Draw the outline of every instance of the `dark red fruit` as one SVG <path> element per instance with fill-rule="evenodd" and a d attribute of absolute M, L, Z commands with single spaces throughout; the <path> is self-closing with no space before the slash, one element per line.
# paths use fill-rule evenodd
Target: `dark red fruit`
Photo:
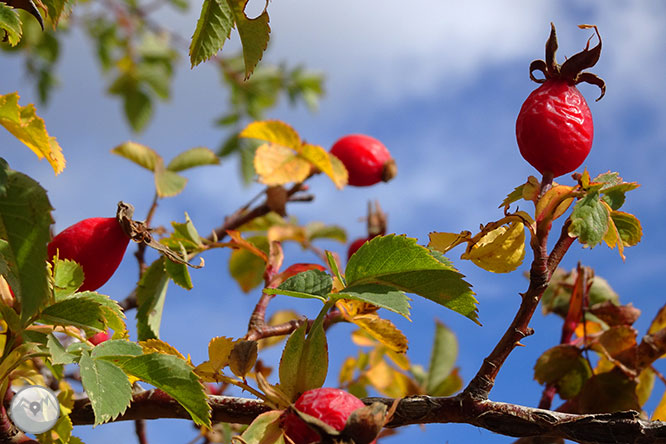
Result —
<path fill-rule="evenodd" d="M 319 388 L 306 391 L 295 402 L 294 407 L 301 412 L 319 419 L 339 431 L 344 429 L 347 419 L 353 411 L 365 406 L 362 401 L 344 390 L 333 388 Z M 296 444 L 304 444 L 317 443 L 321 441 L 321 437 L 293 412 L 289 412 L 283 416 L 282 425 L 285 434 Z"/>
<path fill-rule="evenodd" d="M 48 257 L 50 261 L 56 255 L 61 259 L 67 259 L 75 261 L 82 267 L 85 279 L 78 291 L 93 291 L 104 285 L 117 269 L 123 257 L 130 239 L 121 227 L 116 218 L 90 218 L 81 221 L 67 228 L 52 239 L 48 246 Z"/>
<path fill-rule="evenodd" d="M 397 173 L 397 168 L 395 163 L 386 147 L 378 140 L 369 136 L 360 134 L 355 134 L 343 137 L 336 142 L 331 149 L 331 153 L 341 160 L 349 173 L 348 184 L 355 186 L 370 186 L 382 181 L 386 182 L 392 179 Z"/>
<path fill-rule="evenodd" d="M 94 335 L 90 338 L 88 340 L 94 345 L 98 345 L 110 339 L 112 334 L 108 331 L 103 331 L 105 332 L 100 332 Z"/>
<path fill-rule="evenodd" d="M 363 245 L 368 241 L 374 237 L 373 235 L 373 237 L 369 237 L 359 238 L 353 241 L 350 245 L 348 249 L 347 256 L 348 261 L 354 253 Z"/>
<path fill-rule="evenodd" d="M 583 163 L 591 149 L 594 131 L 591 112 L 584 98 L 575 85 L 582 82 L 592 83 L 600 87 L 602 92 L 598 100 L 605 94 L 605 86 L 604 81 L 592 73 L 580 71 L 593 66 L 598 60 L 601 50 L 601 40 L 597 31 L 600 44 L 589 50 L 589 42 L 584 50 L 568 59 L 561 66 L 555 62 L 555 53 L 557 49 L 557 40 L 554 26 L 551 23 L 551 33 L 546 45 L 546 60 L 535 60 L 530 66 L 530 79 L 543 84 L 530 94 L 522 106 L 516 122 L 516 135 L 519 148 L 523 158 L 545 176 L 557 177 L 575 170 Z M 542 71 L 545 79 L 536 79 L 533 75 L 533 71 Z"/>

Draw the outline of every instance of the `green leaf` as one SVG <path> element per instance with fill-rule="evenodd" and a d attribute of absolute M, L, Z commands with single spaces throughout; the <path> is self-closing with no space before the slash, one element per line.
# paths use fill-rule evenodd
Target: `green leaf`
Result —
<path fill-rule="evenodd" d="M 337 277 L 341 284 L 346 286 L 346 281 L 344 277 L 341 273 L 339 269 L 338 263 L 335 255 L 331 251 L 326 250 L 326 258 L 330 269 L 335 277 Z"/>
<path fill-rule="evenodd" d="M 174 283 L 187 290 L 191 290 L 193 287 L 193 285 L 187 264 L 172 262 L 174 261 L 166 260 L 165 263 L 165 269 L 168 275 L 174 282 Z"/>
<path fill-rule="evenodd" d="M 592 375 L 592 371 L 587 361 L 583 358 L 581 350 L 574 346 L 568 345 L 559 345 L 548 350 L 539 357 L 534 368 L 534 376 L 537 381 L 542 384 L 553 384 L 557 389 L 558 393 L 562 399 L 571 399 L 579 393 L 585 383 Z"/>
<path fill-rule="evenodd" d="M 640 221 L 633 215 L 628 213 L 617 211 L 613 211 L 610 216 L 618 231 L 621 239 L 625 246 L 633 246 L 640 242 L 642 235 L 642 229 Z"/>
<path fill-rule="evenodd" d="M 254 165 L 254 158 L 257 150 L 261 143 L 260 141 L 249 139 L 241 139 L 240 157 L 240 171 L 244 184 L 248 185 L 252 183 L 256 175 L 256 171 Z M 248 140 L 251 142 L 243 142 L 243 140 Z"/>
<path fill-rule="evenodd" d="M 51 362 L 57 365 L 61 364 L 64 365 L 74 363 L 76 359 L 75 355 L 68 353 L 56 337 L 52 333 L 48 335 L 47 344 L 48 349 L 51 355 Z"/>
<path fill-rule="evenodd" d="M 139 89 L 132 89 L 130 90 L 125 90 L 123 95 L 124 101 L 124 106 L 125 114 L 132 128 L 136 132 L 141 132 L 147 125 L 152 117 L 153 111 L 152 102 L 149 96 Z"/>
<path fill-rule="evenodd" d="M 269 18 L 266 6 L 260 15 L 250 20 L 244 13 L 245 6 L 249 0 L 226 0 L 234 17 L 242 45 L 245 65 L 245 80 L 249 78 L 267 47 L 270 33 Z"/>
<path fill-rule="evenodd" d="M 126 360 L 143 354 L 143 350 L 141 346 L 135 343 L 124 340 L 108 340 L 94 347 L 91 353 L 91 356 L 96 359 L 103 359 L 111 361 L 117 364 Z"/>
<path fill-rule="evenodd" d="M 74 294 L 83 283 L 84 279 L 84 274 L 80 265 L 74 261 L 58 259 L 54 265 L 54 289 L 56 300 L 61 300 Z"/>
<path fill-rule="evenodd" d="M 458 352 L 458 343 L 454 333 L 442 323 L 437 320 L 435 334 L 426 384 L 426 392 L 433 395 L 438 388 L 450 375 L 454 367 Z"/>
<path fill-rule="evenodd" d="M 463 381 L 459 373 L 459 369 L 455 368 L 448 376 L 448 377 L 441 381 L 439 385 L 435 386 L 432 390 L 428 392 L 430 396 L 450 396 L 456 393 L 462 389 L 463 385 Z"/>
<path fill-rule="evenodd" d="M 22 31 L 22 24 L 17 11 L 0 1 L 0 29 L 6 32 L 8 41 L 11 46 L 16 46 L 21 39 Z"/>
<path fill-rule="evenodd" d="M 125 372 L 146 382 L 167 393 L 186 409 L 196 424 L 211 427 L 210 417 L 211 413 L 204 388 L 190 366 L 179 357 L 157 353 L 153 353 L 134 357 L 119 364 Z"/>
<path fill-rule="evenodd" d="M 475 299 L 468 283 L 463 280 L 463 275 L 453 268 L 435 258 L 428 249 L 417 244 L 415 239 L 404 236 L 389 235 L 376 237 L 363 245 L 347 263 L 345 277 L 349 288 L 367 284 L 376 284 L 395 287 L 400 290 L 422 296 L 459 313 L 478 323 L 478 317 Z"/>
<path fill-rule="evenodd" d="M 212 150 L 204 147 L 196 147 L 183 152 L 179 154 L 169 162 L 167 169 L 171 171 L 177 172 L 200 166 L 209 165 L 215 165 L 219 164 L 219 159 Z"/>
<path fill-rule="evenodd" d="M 601 243 L 605 234 L 608 229 L 608 222 L 609 214 L 608 209 L 600 200 L 599 192 L 591 192 L 577 202 L 570 217 L 571 223 L 569 230 L 569 234 L 578 238 L 581 243 L 593 247 Z"/>
<path fill-rule="evenodd" d="M 129 141 L 117 146 L 111 150 L 111 153 L 118 155 L 125 158 L 150 171 L 154 171 L 157 165 L 161 162 L 163 162 L 162 157 L 154 150 L 144 145 Z"/>
<path fill-rule="evenodd" d="M 223 47 L 225 40 L 229 38 L 231 30 L 234 25 L 234 19 L 230 8 L 226 0 L 204 0 L 199 18 L 192 39 L 189 50 L 191 65 L 193 67 L 207 60 L 213 56 Z"/>
<path fill-rule="evenodd" d="M 305 333 L 308 322 L 304 322 L 299 328 L 292 333 L 287 341 L 281 357 L 279 368 L 280 388 L 292 401 L 296 400 L 300 394 L 310 389 L 321 387 L 325 382 L 328 366 L 327 342 L 322 323 L 314 323 L 306 339 Z"/>
<path fill-rule="evenodd" d="M 90 400 L 95 418 L 94 425 L 98 425 L 114 419 L 125 412 L 131 401 L 132 392 L 128 377 L 123 370 L 109 361 L 92 358 L 88 351 L 83 350 L 79 362 L 82 385 Z"/>
<path fill-rule="evenodd" d="M 187 252 L 197 250 L 202 247 L 203 243 L 201 238 L 187 213 L 185 213 L 185 223 L 172 222 L 173 232 L 169 237 L 161 239 L 160 242 L 170 248 L 176 250 L 180 250 L 182 245 L 186 250 Z"/>
<path fill-rule="evenodd" d="M 523 190 L 526 184 L 522 184 L 517 187 L 509 194 L 507 196 L 502 202 L 499 207 L 501 208 L 510 206 L 513 203 L 519 200 L 523 199 Z"/>
<path fill-rule="evenodd" d="M 6 168 L 6 192 L 0 196 L 0 253 L 10 270 L 5 277 L 21 306 L 21 317 L 24 322 L 36 313 L 49 297 L 48 274 L 46 266 L 47 244 L 50 239 L 49 228 L 53 221 L 51 215 L 52 208 L 45 191 L 37 182 L 25 175 Z"/>
<path fill-rule="evenodd" d="M 55 25 L 59 24 L 58 23 L 64 12 L 67 16 L 71 11 L 71 7 L 68 5 L 67 0 L 48 0 L 43 2 L 47 7 L 48 15 Z"/>
<path fill-rule="evenodd" d="M 229 261 L 229 271 L 231 275 L 240 286 L 243 291 L 247 293 L 259 285 L 263 282 L 263 276 L 266 264 L 262 259 L 244 248 L 232 251 Z M 266 236 L 253 236 L 246 239 L 250 242 L 263 251 L 268 255 L 268 242 Z"/>
<path fill-rule="evenodd" d="M 127 328 L 125 322 L 125 316 L 124 312 L 117 301 L 112 299 L 108 296 L 95 292 L 81 292 L 83 293 L 78 293 L 71 299 L 84 299 L 92 301 L 99 305 L 104 321 L 105 326 L 114 330 L 114 338 L 126 336 Z"/>
<path fill-rule="evenodd" d="M 155 183 L 157 194 L 161 197 L 172 197 L 182 192 L 188 181 L 188 179 L 176 173 L 165 168 L 162 162 L 157 164 L 155 171 Z"/>
<path fill-rule="evenodd" d="M 623 183 L 610 187 L 602 189 L 602 199 L 614 210 L 618 210 L 624 203 L 626 199 L 626 192 L 633 190 L 640 186 L 636 183 Z"/>
<path fill-rule="evenodd" d="M 364 284 L 360 285 L 352 285 L 345 288 L 337 293 L 330 296 L 339 299 L 351 299 L 358 300 L 372 304 L 376 306 L 390 310 L 402 315 L 409 320 L 409 309 L 410 311 L 409 299 L 403 291 L 395 289 L 394 287 L 375 284 Z"/>
<path fill-rule="evenodd" d="M 138 340 L 158 339 L 163 309 L 169 280 L 165 270 L 164 263 L 165 258 L 161 257 L 153 262 L 143 275 L 136 289 L 138 309 L 136 317 L 137 317 Z"/>
<path fill-rule="evenodd" d="M 278 289 L 315 295 L 325 297 L 332 289 L 333 281 L 330 275 L 320 270 L 313 269 L 302 272 L 290 277 L 278 287 Z"/>
<path fill-rule="evenodd" d="M 47 307 L 41 312 L 41 319 L 47 323 L 58 326 L 66 326 L 70 325 L 83 328 L 90 328 L 101 331 L 105 328 L 102 310 L 98 303 L 86 297 L 72 297 L 74 298 L 65 299 Z"/>

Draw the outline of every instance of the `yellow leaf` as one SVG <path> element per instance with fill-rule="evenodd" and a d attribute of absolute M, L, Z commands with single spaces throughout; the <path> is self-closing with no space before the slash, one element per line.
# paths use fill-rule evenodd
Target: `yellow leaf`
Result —
<path fill-rule="evenodd" d="M 185 361 L 186 359 L 178 350 L 169 344 L 161 340 L 157 339 L 148 339 L 150 340 L 141 341 L 138 343 L 142 348 L 144 354 L 154 353 L 158 353 L 162 354 L 175 356 Z"/>
<path fill-rule="evenodd" d="M 348 173 L 342 162 L 336 157 L 329 154 L 325 149 L 320 146 L 308 144 L 303 144 L 298 151 L 301 157 L 305 159 L 329 177 L 338 189 L 342 189 L 347 184 L 348 178 Z"/>
<path fill-rule="evenodd" d="M 404 335 L 393 323 L 388 320 L 381 318 L 375 314 L 355 316 L 351 321 L 360 327 L 391 350 L 400 353 L 406 353 L 408 346 L 408 340 Z"/>
<path fill-rule="evenodd" d="M 664 305 L 659 311 L 653 320 L 649 328 L 648 333 L 651 334 L 655 333 L 665 327 L 666 327 L 666 305 Z"/>
<path fill-rule="evenodd" d="M 373 387 L 378 391 L 383 394 L 390 397 L 399 398 L 414 394 L 414 384 L 412 384 L 408 377 L 395 369 L 389 366 L 386 362 L 382 360 L 365 372 L 365 376 Z"/>
<path fill-rule="evenodd" d="M 208 348 L 209 360 L 202 363 L 195 368 L 195 373 L 204 378 L 209 378 L 213 377 L 212 380 L 216 381 L 213 375 L 217 375 L 229 362 L 229 357 L 235 342 L 233 339 L 225 337 L 217 337 L 210 340 Z"/>
<path fill-rule="evenodd" d="M 55 137 L 49 136 L 43 119 L 37 116 L 34 105 L 30 104 L 22 107 L 18 104 L 19 96 L 17 92 L 6 95 L 0 95 L 0 124 L 27 146 L 41 159 L 45 157 L 54 170 L 56 175 L 60 173 L 64 169 L 66 162 L 61 149 Z"/>
<path fill-rule="evenodd" d="M 265 262 L 269 261 L 266 253 L 257 247 L 252 243 L 242 238 L 241 234 L 237 231 L 233 230 L 227 230 L 227 234 L 233 239 L 234 247 L 241 248 L 248 251 L 261 258 Z"/>
<path fill-rule="evenodd" d="M 561 216 L 570 206 L 574 199 L 573 197 L 569 197 L 573 192 L 573 187 L 561 185 L 555 185 L 546 192 L 538 201 L 536 205 L 535 215 L 537 221 L 541 221 L 548 217 L 554 220 Z"/>
<path fill-rule="evenodd" d="M 343 363 L 341 368 L 339 374 L 338 380 L 340 385 L 351 383 L 353 380 L 354 373 L 357 365 L 357 360 L 353 357 L 348 357 Z"/>
<path fill-rule="evenodd" d="M 259 139 L 267 142 L 294 150 L 298 150 L 302 143 L 299 135 L 290 125 L 278 120 L 269 120 L 267 121 L 258 121 L 251 123 L 239 133 L 239 137 Z"/>
<path fill-rule="evenodd" d="M 661 421 L 666 421 L 666 392 L 665 392 L 659 404 L 655 410 L 652 416 L 651 420 L 654 421 L 658 420 Z"/>
<path fill-rule="evenodd" d="M 463 231 L 460 233 L 433 232 L 429 233 L 429 242 L 428 247 L 443 253 L 447 252 L 456 246 L 470 240 L 471 232 L 467 231 Z"/>
<path fill-rule="evenodd" d="M 522 222 L 514 222 L 509 227 L 503 226 L 497 228 L 485 234 L 473 245 L 468 246 L 467 250 L 460 258 L 470 260 L 478 266 L 488 271 L 496 273 L 505 273 L 515 270 L 522 262 L 525 256 L 525 239 L 524 226 Z"/>
<path fill-rule="evenodd" d="M 267 234 L 269 242 L 277 241 L 281 242 L 287 240 L 289 240 L 301 243 L 305 242 L 307 239 L 306 232 L 305 228 L 297 225 L 274 225 L 268 229 Z"/>
<path fill-rule="evenodd" d="M 281 185 L 292 182 L 301 182 L 310 175 L 312 167 L 308 161 L 298 156 L 296 152 L 289 148 L 275 144 L 263 144 L 256 151 L 254 159 L 254 167 L 256 172 L 259 176 L 259 181 L 267 185 Z"/>

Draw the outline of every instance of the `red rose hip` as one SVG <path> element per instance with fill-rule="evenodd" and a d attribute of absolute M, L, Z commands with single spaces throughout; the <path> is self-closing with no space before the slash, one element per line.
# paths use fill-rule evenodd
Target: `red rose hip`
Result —
<path fill-rule="evenodd" d="M 551 33 L 546 45 L 546 60 L 535 60 L 530 66 L 530 79 L 543 84 L 530 94 L 521 107 L 516 123 L 516 137 L 522 157 L 543 175 L 557 177 L 575 170 L 583 163 L 591 149 L 594 131 L 592 116 L 586 101 L 575 85 L 582 82 L 586 82 L 599 86 L 601 90 L 600 100 L 605 92 L 605 84 L 600 78 L 593 74 L 581 70 L 591 67 L 598 61 L 601 50 L 601 39 L 595 26 L 594 28 L 599 38 L 598 45 L 589 50 L 589 43 L 583 51 L 571 57 L 560 66 L 556 62 L 557 39 L 554 27 L 551 23 Z M 533 71 L 542 71 L 545 79 L 536 79 L 533 75 Z M 580 25 L 585 29 L 589 25 Z"/>
<path fill-rule="evenodd" d="M 78 291 L 93 291 L 105 284 L 117 269 L 127 248 L 130 238 L 123 230 L 116 218 L 104 218 L 98 217 L 83 220 L 67 228 L 52 239 L 47 248 L 49 261 L 56 255 L 61 259 L 67 259 L 75 261 L 82 267 L 84 274 L 84 282 Z"/>
<path fill-rule="evenodd" d="M 357 134 L 345 136 L 338 140 L 331 148 L 331 153 L 341 160 L 349 173 L 348 184 L 354 186 L 370 186 L 382 181 L 386 182 L 392 179 L 397 173 L 397 167 L 388 150 L 380 141 L 367 135 Z"/>
<path fill-rule="evenodd" d="M 320 388 L 306 391 L 295 402 L 294 407 L 301 412 L 317 418 L 339 431 L 344 429 L 347 419 L 353 411 L 366 406 L 362 401 L 349 393 L 337 388 Z M 293 412 L 289 412 L 283 416 L 282 425 L 285 434 L 296 444 L 307 444 L 321 442 L 321 437 Z"/>

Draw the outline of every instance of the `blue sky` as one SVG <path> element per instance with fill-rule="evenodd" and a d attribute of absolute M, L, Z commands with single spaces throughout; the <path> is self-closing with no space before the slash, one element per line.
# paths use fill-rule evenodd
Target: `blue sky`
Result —
<path fill-rule="evenodd" d="M 410 11 L 398 1 L 271 2 L 272 41 L 266 60 L 302 65 L 326 73 L 326 94 L 317 113 L 282 104 L 268 116 L 288 122 L 310 142 L 328 147 L 343 134 L 366 133 L 384 141 L 399 165 L 399 177 L 387 184 L 339 191 L 321 177 L 310 183 L 317 200 L 309 205 L 294 205 L 291 213 L 304 221 L 319 220 L 343 225 L 352 239 L 364 233 L 363 217 L 368 199 L 378 199 L 389 216 L 389 231 L 406 234 L 425 243 L 429 232 L 471 230 L 502 215 L 497 207 L 507 193 L 535 172 L 520 156 L 515 140 L 515 118 L 525 97 L 537 86 L 528 79 L 528 64 L 542 56 L 551 20 L 558 27 L 560 61 L 581 49 L 592 32 L 579 30 L 575 25 L 588 22 L 599 26 L 604 46 L 600 61 L 593 70 L 607 81 L 607 97 L 596 103 L 597 88 L 581 85 L 595 119 L 595 142 L 584 166 L 594 175 L 611 170 L 643 186 L 630 194 L 623 210 L 636 214 L 643 221 L 644 241 L 626 251 L 626 262 L 605 246 L 585 250 L 575 243 L 562 265 L 569 270 L 580 260 L 610 282 L 624 302 L 631 302 L 645 313 L 635 325 L 643 335 L 656 310 L 665 303 L 661 274 L 666 268 L 663 210 L 666 199 L 666 107 L 666 3 L 645 1 L 572 2 L 496 1 L 458 2 L 418 1 Z M 38 108 L 51 134 L 58 138 L 69 164 L 60 177 L 4 131 L 0 131 L 2 154 L 13 168 L 30 174 L 49 191 L 58 231 L 85 217 L 112 215 L 119 199 L 134 203 L 139 216 L 146 213 L 153 194 L 151 175 L 108 151 L 123 141 L 134 140 L 152 147 L 167 159 L 192 146 L 217 148 L 224 135 L 211 122 L 225 111 L 226 92 L 221 88 L 215 68 L 204 64 L 191 70 L 185 55 L 180 59 L 170 102 L 159 105 L 153 122 L 142 135 L 132 134 L 122 116 L 120 102 L 104 94 L 107 79 L 102 79 L 89 42 L 76 29 L 65 41 L 57 70 L 62 82 L 48 106 Z M 449 255 L 477 291 L 482 327 L 429 301 L 414 299 L 411 323 L 387 314 L 410 338 L 409 358 L 414 362 L 427 365 L 435 319 L 441 320 L 457 333 L 460 344 L 459 367 L 467 383 L 513 317 L 527 282 L 522 275 L 528 264 L 509 275 L 490 274 L 458 259 L 461 251 L 455 250 Z M 163 321 L 162 338 L 198 361 L 205 359 L 207 341 L 214 336 L 242 336 L 258 292 L 245 295 L 225 275 L 228 251 L 208 254 L 205 269 L 191 273 L 196 287 L 190 293 L 170 285 Z M 234 160 L 186 173 L 191 181 L 182 195 L 161 202 L 155 222 L 181 221 L 186 210 L 202 233 L 210 230 L 262 188 L 258 185 L 243 189 L 237 176 Z M 542 391 L 531 375 L 535 360 L 544 350 L 559 343 L 560 320 L 537 313 L 531 324 L 537 332 L 509 357 L 490 396 L 493 400 L 536 406 Z M 514 441 L 467 425 L 446 425 L 408 428 L 387 443 L 408 439 L 455 443 L 474 441 L 505 443 Z M 25 77 L 21 59 L 1 53 L 0 95 L 19 90 L 22 104 L 36 101 L 34 90 Z M 166 420 L 148 424 L 149 438 L 154 442 L 187 442 L 196 433 L 186 421 Z M 348 340 L 350 328 L 341 325 L 331 332 L 329 384 L 334 386 L 341 359 L 357 352 Z M 119 300 L 125 297 L 136 283 L 136 265 L 129 251 L 117 274 L 101 289 Z M 134 439 L 132 423 L 74 430 L 88 442 L 100 443 Z M 168 13 L 162 18 L 183 35 L 191 36 L 199 8 L 195 5 L 185 18 Z M 270 307 L 295 307 L 310 317 L 319 309 L 317 303 L 283 298 Z M 314 256 L 289 248 L 286 263 L 315 260 Z M 653 409 L 665 388 L 657 380 L 655 394 L 645 408 Z M 280 350 L 271 349 L 264 360 L 276 362 Z M 323 243 L 322 247 L 344 252 L 344 245 Z M 666 373 L 663 359 L 655 367 Z"/>

